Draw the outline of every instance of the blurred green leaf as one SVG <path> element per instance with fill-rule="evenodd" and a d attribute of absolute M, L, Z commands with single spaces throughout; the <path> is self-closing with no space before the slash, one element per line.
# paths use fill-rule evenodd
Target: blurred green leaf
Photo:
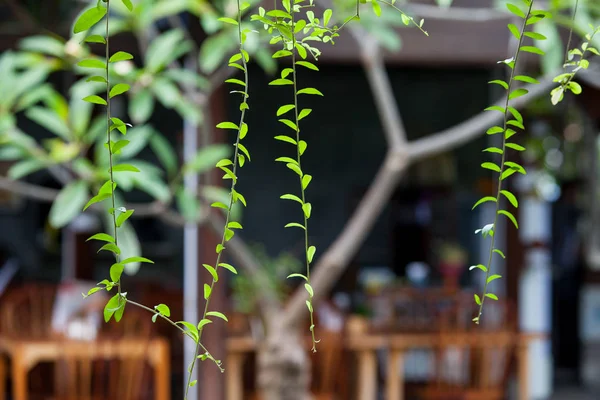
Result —
<path fill-rule="evenodd" d="M 185 40 L 184 33 L 178 29 L 173 29 L 159 36 L 151 42 L 148 48 L 145 59 L 146 68 L 149 72 L 154 73 L 160 70 L 174 60 L 173 56 L 174 52 L 173 51 L 181 42 Z"/>
<path fill-rule="evenodd" d="M 49 131 L 66 140 L 69 140 L 71 136 L 69 129 L 65 121 L 64 121 L 57 115 L 49 109 L 40 107 L 32 107 L 27 110 L 25 114 L 28 118 L 37 123 Z"/>
<path fill-rule="evenodd" d="M 75 181 L 68 184 L 62 189 L 52 205 L 49 214 L 49 221 L 52 227 L 57 229 L 65 226 L 73 220 L 76 216 L 80 214 L 82 209 L 88 200 L 88 191 L 87 184 L 83 181 Z"/>
<path fill-rule="evenodd" d="M 17 180 L 37 171 L 41 170 L 46 168 L 46 163 L 38 159 L 27 159 L 19 162 L 13 165 L 8 171 L 8 177 L 14 180 Z"/>
<path fill-rule="evenodd" d="M 152 150 L 156 155 L 161 163 L 165 168 L 167 172 L 170 176 L 174 175 L 177 171 L 178 163 L 177 155 L 175 151 L 171 145 L 165 137 L 160 133 L 155 131 L 150 138 L 150 146 Z"/>
<path fill-rule="evenodd" d="M 141 124 L 147 122 L 151 115 L 154 109 L 154 99 L 149 89 L 143 89 L 133 95 L 129 104 L 129 113 L 132 119 L 135 124 Z"/>
<path fill-rule="evenodd" d="M 65 44 L 63 40 L 49 35 L 33 35 L 35 36 L 30 36 L 22 40 L 19 44 L 19 46 L 22 50 L 40 53 L 61 58 L 65 56 Z"/>
<path fill-rule="evenodd" d="M 215 167 L 216 163 L 220 160 L 231 156 L 232 150 L 229 145 L 221 144 L 214 144 L 202 148 L 198 151 L 194 159 L 184 166 L 184 172 L 189 173 L 193 172 L 200 173 L 205 172 Z"/>

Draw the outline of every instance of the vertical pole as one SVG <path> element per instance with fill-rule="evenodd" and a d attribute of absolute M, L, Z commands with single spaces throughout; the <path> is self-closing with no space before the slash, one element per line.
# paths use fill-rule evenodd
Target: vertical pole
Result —
<path fill-rule="evenodd" d="M 199 228 L 195 222 L 188 222 L 184 228 L 184 272 L 183 276 L 184 296 L 184 321 L 199 321 L 198 310 L 198 267 L 199 263 L 198 248 Z M 193 158 L 197 151 L 198 145 L 198 126 L 188 121 L 184 121 L 184 141 L 183 145 L 184 153 L 184 162 L 188 162 Z M 195 351 L 195 343 L 185 337 L 184 344 L 184 379 L 183 383 L 185 392 L 187 384 L 187 371 L 192 362 Z M 187 191 L 195 196 L 198 191 L 198 174 L 190 174 L 185 176 L 184 181 L 184 186 Z M 189 388 L 188 395 L 188 399 L 198 399 L 197 385 Z M 197 369 L 195 369 L 192 381 L 197 379 Z"/>

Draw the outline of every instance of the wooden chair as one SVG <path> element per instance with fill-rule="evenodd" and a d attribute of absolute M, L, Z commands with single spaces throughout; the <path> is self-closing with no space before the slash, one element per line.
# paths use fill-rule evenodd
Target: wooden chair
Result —
<path fill-rule="evenodd" d="M 150 386 L 147 381 L 149 376 L 145 353 L 125 358 L 120 355 L 111 359 L 103 359 L 98 356 L 93 342 L 66 339 L 62 343 L 62 357 L 56 365 L 54 395 L 49 399 L 56 400 L 110 400 L 114 399 L 127 400 L 139 400 L 148 398 L 149 393 L 143 389 Z M 129 307 L 125 312 L 122 320 L 117 323 L 111 320 L 108 324 L 102 323 L 102 328 L 99 335 L 99 340 L 106 339 L 117 340 L 123 338 L 133 338 L 138 342 L 148 342 L 152 335 L 151 315 L 144 311 Z"/>
<path fill-rule="evenodd" d="M 438 345 L 434 352 L 434 372 L 433 381 L 417 392 L 419 398 L 425 400 L 499 400 L 504 399 L 517 332 L 515 328 L 516 322 L 513 317 L 512 308 L 509 303 L 500 301 L 486 303 L 485 312 L 481 325 L 472 324 L 472 317 L 478 312 L 472 303 L 459 302 L 454 310 L 448 311 L 442 318 L 442 328 L 439 333 Z"/>
<path fill-rule="evenodd" d="M 378 308 L 385 311 L 387 315 L 382 315 L 378 320 L 372 322 L 372 330 L 379 333 L 412 333 L 435 332 L 441 330 L 441 317 L 456 308 L 457 304 L 462 303 L 467 298 L 472 300 L 472 294 L 468 294 L 446 287 L 420 289 L 411 287 L 404 287 L 400 288 L 391 288 L 379 294 L 368 298 L 372 308 Z"/>
<path fill-rule="evenodd" d="M 51 325 L 54 302 L 57 291 L 57 286 L 49 284 L 39 284 L 27 284 L 13 289 L 7 293 L 0 304 L 0 322 L 2 335 L 22 339 L 44 339 L 53 336 Z"/>

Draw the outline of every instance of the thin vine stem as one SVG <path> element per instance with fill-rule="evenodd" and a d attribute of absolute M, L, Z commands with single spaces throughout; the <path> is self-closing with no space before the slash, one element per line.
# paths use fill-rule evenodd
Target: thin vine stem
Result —
<path fill-rule="evenodd" d="M 300 131 L 298 105 L 297 84 L 296 56 L 297 52 L 296 45 L 296 33 L 292 34 L 292 43 L 293 47 L 292 54 L 292 68 L 294 99 L 294 113 L 296 129 L 296 139 L 297 161 L 299 170 L 302 171 L 300 145 Z M 310 285 L 310 261 L 308 257 L 309 248 L 308 221 L 306 211 L 302 208 L 304 227 L 304 250 L 306 262 L 306 279 L 308 284 Z M 316 340 L 315 333 L 314 317 L 312 296 L 309 296 L 310 312 L 310 327 L 312 342 L 312 351 L 316 353 L 316 344 L 320 341 Z M 299 176 L 302 205 L 306 204 L 306 199 L 303 181 L 303 176 Z M 295 20 L 294 21 L 295 12 L 292 7 L 291 18 L 291 26 L 292 32 L 295 32 Z"/>
<path fill-rule="evenodd" d="M 129 299 L 125 299 L 127 303 L 137 307 L 145 310 L 160 317 L 182 332 L 185 336 L 191 337 L 187 331 L 172 320 L 168 317 L 142 304 L 136 302 Z M 200 346 L 204 351 L 208 353 L 208 351 L 204 345 L 200 344 Z"/>
<path fill-rule="evenodd" d="M 566 65 L 568 61 L 569 49 L 572 41 L 573 29 L 577 12 L 579 1 L 580 0 L 575 0 L 575 6 L 572 15 L 571 22 L 572 22 L 571 26 L 569 30 L 569 35 L 565 51 L 565 56 L 564 60 L 563 69 L 564 71 L 566 69 Z"/>
<path fill-rule="evenodd" d="M 504 114 L 502 140 L 502 150 L 499 176 L 497 188 L 495 212 L 493 226 L 493 233 L 490 235 L 491 239 L 489 255 L 487 266 L 485 273 L 485 281 L 483 291 L 480 300 L 478 315 L 474 320 L 479 325 L 488 288 L 493 256 L 495 248 L 495 234 L 500 208 L 500 199 L 502 187 L 502 174 L 504 170 L 506 158 L 506 131 L 508 127 L 509 109 L 509 104 L 512 84 L 513 84 L 518 61 L 520 53 L 528 18 L 529 18 L 535 0 L 531 0 L 520 31 L 520 36 L 517 48 L 515 52 L 513 68 L 511 68 L 511 72 L 507 90 L 506 99 L 504 107 Z"/>
<path fill-rule="evenodd" d="M 232 179 L 227 210 L 226 214 L 224 227 L 214 268 L 218 271 L 219 266 L 226 241 L 227 241 L 226 234 L 231 217 L 231 213 L 234 202 L 234 196 L 237 179 L 236 173 L 238 166 L 239 147 L 241 136 L 241 131 L 243 127 L 245 119 L 246 107 L 241 109 L 239 127 L 234 147 L 233 164 L 232 171 L 235 178 Z M 248 96 L 247 94 L 249 81 L 245 52 L 243 46 L 243 35 L 241 26 L 242 22 L 242 13 L 240 1 L 237 1 L 238 13 L 238 24 L 239 50 L 244 71 L 244 78 L 245 88 L 243 96 L 243 102 L 245 102 Z M 191 379 L 199 353 L 201 346 L 201 341 L 204 330 L 204 326 L 198 331 L 198 340 L 194 356 L 188 376 L 188 382 L 186 389 L 185 399 L 187 400 L 188 392 L 190 385 Z M 205 302 L 205 306 L 203 311 L 202 320 L 206 319 L 212 294 L 217 280 L 213 277 L 210 286 L 210 290 Z M 225 371 L 218 364 L 221 372 Z"/>

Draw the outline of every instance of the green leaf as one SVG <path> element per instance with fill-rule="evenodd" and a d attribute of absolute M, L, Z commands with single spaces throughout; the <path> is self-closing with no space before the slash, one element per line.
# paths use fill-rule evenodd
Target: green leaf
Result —
<path fill-rule="evenodd" d="M 518 75 L 513 78 L 515 80 L 533 84 L 537 84 L 541 83 L 536 79 L 525 75 Z"/>
<path fill-rule="evenodd" d="M 129 219 L 134 212 L 134 210 L 130 209 L 132 210 L 126 210 L 126 211 L 121 213 L 117 218 L 116 223 L 117 227 L 121 227 L 126 220 Z"/>
<path fill-rule="evenodd" d="M 297 125 L 295 123 L 288 119 L 279 119 L 280 123 L 281 122 L 290 128 L 295 131 L 298 131 Z"/>
<path fill-rule="evenodd" d="M 287 279 L 297 277 L 297 278 L 301 278 L 308 282 L 308 281 L 307 277 L 301 274 L 297 273 L 293 273 L 289 275 L 288 274 Z"/>
<path fill-rule="evenodd" d="M 490 293 L 486 293 L 486 295 L 485 296 L 493 300 L 498 300 L 498 297 L 494 294 Z"/>
<path fill-rule="evenodd" d="M 116 242 L 115 241 L 115 239 L 110 235 L 103 233 L 98 233 L 90 237 L 85 241 L 96 240 L 112 243 Z"/>
<path fill-rule="evenodd" d="M 307 188 L 312 179 L 312 176 L 308 174 L 305 174 L 302 178 L 302 188 L 305 189 Z"/>
<path fill-rule="evenodd" d="M 154 264 L 154 262 L 144 257 L 136 256 L 134 257 L 129 257 L 119 262 L 123 264 L 134 263 L 140 263 L 138 262 L 149 263 Z"/>
<path fill-rule="evenodd" d="M 523 118 L 520 112 L 513 107 L 509 105 L 508 110 L 513 116 L 516 120 L 522 123 L 523 122 Z"/>
<path fill-rule="evenodd" d="M 484 111 L 497 111 L 501 113 L 501 114 L 505 114 L 505 109 L 503 107 L 499 106 L 490 106 L 486 108 L 485 107 Z"/>
<path fill-rule="evenodd" d="M 215 268 L 208 264 L 202 264 L 205 269 L 210 273 L 212 277 L 214 282 L 217 282 L 219 278 L 216 270 L 215 269 Z"/>
<path fill-rule="evenodd" d="M 91 35 L 87 37 L 86 36 L 85 42 L 92 43 L 97 43 L 106 44 L 106 41 L 104 37 L 99 35 Z"/>
<path fill-rule="evenodd" d="M 247 134 L 248 130 L 248 125 L 244 122 L 243 122 L 239 131 L 239 135 L 241 141 L 242 138 L 243 140 Z"/>
<path fill-rule="evenodd" d="M 509 201 L 513 206 L 513 207 L 518 208 L 518 201 L 515 195 L 509 191 L 507 190 L 501 190 L 500 193 L 504 195 Z"/>
<path fill-rule="evenodd" d="M 526 150 L 525 147 L 522 146 L 515 143 L 505 143 L 505 146 L 514 150 L 519 151 L 524 151 Z"/>
<path fill-rule="evenodd" d="M 298 148 L 300 155 L 303 155 L 307 147 L 307 143 L 303 140 L 300 140 L 298 143 Z"/>
<path fill-rule="evenodd" d="M 514 4 L 508 3 L 507 2 L 506 6 L 510 12 L 519 17 L 520 18 L 525 19 L 526 17 L 525 13 L 516 6 Z"/>
<path fill-rule="evenodd" d="M 294 82 L 288 79 L 284 79 L 278 78 L 280 79 L 276 79 L 270 82 L 269 85 L 293 85 Z"/>
<path fill-rule="evenodd" d="M 509 96 L 509 100 L 513 99 L 526 95 L 528 92 L 528 90 L 522 88 L 518 88 L 511 92 Z"/>
<path fill-rule="evenodd" d="M 194 325 L 186 321 L 178 321 L 177 324 L 180 324 L 187 328 L 186 334 L 192 338 L 195 342 L 198 342 L 198 328 Z"/>
<path fill-rule="evenodd" d="M 296 145 L 297 143 L 294 139 L 288 136 L 282 135 L 277 135 L 279 136 L 275 136 L 274 139 L 281 141 L 290 143 Z"/>
<path fill-rule="evenodd" d="M 493 80 L 487 83 L 496 84 L 497 84 L 501 86 L 505 89 L 508 89 L 508 85 L 505 81 L 501 80 Z"/>
<path fill-rule="evenodd" d="M 120 248 L 116 245 L 113 243 L 108 243 L 104 245 L 98 250 L 98 252 L 103 251 L 109 251 L 117 255 L 119 255 L 121 252 Z"/>
<path fill-rule="evenodd" d="M 105 322 L 108 322 L 120 306 L 120 297 L 122 296 L 118 293 L 112 297 L 107 303 L 104 308 L 103 313 Z"/>
<path fill-rule="evenodd" d="M 119 281 L 124 270 L 124 265 L 119 263 L 116 263 L 111 266 L 110 271 L 110 275 L 112 282 L 119 282 Z"/>
<path fill-rule="evenodd" d="M 314 246 L 310 246 L 307 251 L 307 257 L 308 263 L 312 263 L 312 261 L 316 251 L 316 247 Z"/>
<path fill-rule="evenodd" d="M 298 117 L 298 120 L 301 120 L 309 115 L 312 111 L 312 109 L 302 109 Z"/>
<path fill-rule="evenodd" d="M 309 294 L 309 295 L 311 298 L 315 296 L 314 295 L 313 289 L 310 284 L 306 283 L 304 286 L 306 290 Z"/>
<path fill-rule="evenodd" d="M 513 214 L 505 210 L 499 210 L 497 214 L 504 215 L 511 220 L 511 221 L 517 229 L 519 228 L 518 225 L 518 223 L 516 219 Z"/>
<path fill-rule="evenodd" d="M 83 211 L 84 211 L 92 205 L 103 201 L 111 197 L 111 195 L 109 194 L 100 194 L 91 198 L 86 204 L 83 209 Z"/>
<path fill-rule="evenodd" d="M 133 55 L 127 52 L 122 51 L 118 51 L 118 52 L 114 54 L 109 58 L 109 62 L 112 63 L 120 62 L 121 61 L 130 60 L 134 58 Z"/>
<path fill-rule="evenodd" d="M 98 59 L 85 59 L 76 64 L 78 65 L 77 66 L 84 68 L 107 69 L 106 68 L 106 64 L 102 61 Z"/>
<path fill-rule="evenodd" d="M 228 320 L 226 316 L 223 313 L 215 311 L 210 311 L 212 312 L 209 312 L 205 315 L 210 316 L 217 317 L 227 322 L 228 322 Z"/>
<path fill-rule="evenodd" d="M 297 196 L 292 194 L 285 194 L 281 196 L 280 195 L 280 199 L 284 199 L 291 200 L 295 201 L 301 204 L 303 204 L 302 200 Z"/>
<path fill-rule="evenodd" d="M 126 7 L 130 12 L 133 11 L 133 5 L 131 0 L 121 0 L 121 1 Z"/>
<path fill-rule="evenodd" d="M 492 275 L 488 277 L 487 282 L 488 283 L 489 283 L 497 279 L 499 279 L 503 276 L 499 275 L 495 274 L 496 275 Z"/>
<path fill-rule="evenodd" d="M 487 152 L 499 154 L 503 154 L 503 150 L 497 147 L 489 147 L 481 151 L 486 152 Z"/>
<path fill-rule="evenodd" d="M 231 18 L 227 17 L 222 17 L 217 19 L 219 20 L 219 21 L 230 24 L 237 26 L 239 22 Z"/>
<path fill-rule="evenodd" d="M 219 263 L 219 267 L 220 267 L 224 268 L 228 270 L 234 274 L 236 274 L 238 273 L 236 269 L 231 265 L 226 263 Z"/>
<path fill-rule="evenodd" d="M 488 202 L 495 202 L 498 200 L 494 197 L 490 196 L 487 196 L 480 199 L 476 202 L 472 208 L 473 211 L 477 206 L 478 206 L 483 203 Z"/>
<path fill-rule="evenodd" d="M 119 165 L 114 165 L 112 169 L 113 172 L 140 172 L 140 170 L 134 166 L 133 165 L 125 164 L 117 164 Z"/>
<path fill-rule="evenodd" d="M 88 194 L 87 184 L 83 181 L 75 181 L 68 184 L 62 189 L 53 203 L 49 213 L 49 221 L 52 227 L 57 228 L 62 228 L 72 221 L 81 211 L 87 200 Z"/>
<path fill-rule="evenodd" d="M 380 15 L 381 17 L 381 7 L 379 4 L 377 0 L 372 0 L 372 5 L 374 13 L 379 17 Z M 404 14 L 401 15 L 404 17 Z"/>
<path fill-rule="evenodd" d="M 481 305 L 482 304 L 481 301 L 480 297 L 476 294 L 474 294 L 474 298 L 477 305 Z"/>
<path fill-rule="evenodd" d="M 207 300 L 210 298 L 211 293 L 212 289 L 211 288 L 208 284 L 204 284 L 204 299 Z"/>
<path fill-rule="evenodd" d="M 202 319 L 198 324 L 198 328 L 199 330 L 203 328 L 204 326 L 209 324 L 213 322 L 212 321 L 208 319 Z"/>
<path fill-rule="evenodd" d="M 302 205 L 302 208 L 306 217 L 306 218 L 310 218 L 312 209 L 312 207 L 310 203 L 306 203 Z"/>
<path fill-rule="evenodd" d="M 522 51 L 540 55 L 545 55 L 545 52 L 538 48 L 534 46 L 523 46 L 519 49 Z"/>
<path fill-rule="evenodd" d="M 299 65 L 304 66 L 304 67 L 315 71 L 319 71 L 318 67 L 312 63 L 307 61 L 298 61 L 297 60 L 296 65 Z"/>
<path fill-rule="evenodd" d="M 84 101 L 95 104 L 103 105 L 107 105 L 107 102 L 102 98 L 96 95 L 91 95 L 84 98 L 83 99 Z"/>
<path fill-rule="evenodd" d="M 516 39 L 520 39 L 521 38 L 521 34 L 520 31 L 514 24 L 510 23 L 508 24 L 508 28 L 513 35 Z"/>
<path fill-rule="evenodd" d="M 500 250 L 498 249 L 494 249 L 493 252 L 499 255 L 504 259 L 506 258 L 505 254 Z"/>
<path fill-rule="evenodd" d="M 491 170 L 495 172 L 500 172 L 500 167 L 497 165 L 493 163 L 489 162 L 485 162 L 481 164 L 481 167 L 487 169 Z"/>
<path fill-rule="evenodd" d="M 228 228 L 233 229 L 243 229 L 242 225 L 240 223 L 235 221 L 232 221 L 227 224 L 227 225 Z"/>
<path fill-rule="evenodd" d="M 298 96 L 300 94 L 304 94 L 315 95 L 324 96 L 318 89 L 314 88 L 303 88 L 305 89 L 301 89 L 297 92 Z"/>
<path fill-rule="evenodd" d="M 230 129 L 239 130 L 239 126 L 232 122 L 222 122 L 216 125 L 216 127 L 220 129 Z"/>
<path fill-rule="evenodd" d="M 230 83 L 239 85 L 245 87 L 246 87 L 246 83 L 245 82 L 238 79 L 232 78 L 225 80 L 226 83 Z"/>
<path fill-rule="evenodd" d="M 285 225 L 285 228 L 293 227 L 297 227 L 302 229 L 305 230 L 307 230 L 306 229 L 302 224 L 293 222 Z"/>
<path fill-rule="evenodd" d="M 487 267 L 481 264 L 476 264 L 478 265 L 472 265 L 469 269 L 469 270 L 478 269 L 482 270 L 483 272 L 487 272 Z"/>
<path fill-rule="evenodd" d="M 157 305 L 153 308 L 157 311 L 162 315 L 163 315 L 166 317 L 170 317 L 171 313 L 170 312 L 170 308 L 166 305 L 161 303 Z"/>
<path fill-rule="evenodd" d="M 87 10 L 79 16 L 74 25 L 73 32 L 76 34 L 85 31 L 89 29 L 97 23 L 106 15 L 107 9 L 99 6 L 95 6 Z"/>
<path fill-rule="evenodd" d="M 497 126 L 496 126 L 489 128 L 486 132 L 486 134 L 491 135 L 503 132 L 504 130 L 504 128 Z"/>
<path fill-rule="evenodd" d="M 110 98 L 112 98 L 116 96 L 126 92 L 130 89 L 130 85 L 121 83 L 120 83 L 118 84 L 117 84 L 111 89 L 109 94 Z"/>
<path fill-rule="evenodd" d="M 295 106 L 292 104 L 288 104 L 290 105 L 284 105 L 280 107 L 279 108 L 276 115 L 279 116 L 283 115 L 284 114 L 293 109 L 294 109 Z"/>

